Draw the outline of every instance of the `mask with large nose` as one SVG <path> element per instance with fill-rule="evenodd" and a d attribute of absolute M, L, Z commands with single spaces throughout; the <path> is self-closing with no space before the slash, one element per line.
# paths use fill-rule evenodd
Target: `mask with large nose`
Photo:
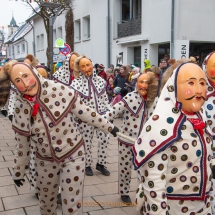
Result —
<path fill-rule="evenodd" d="M 18 64 L 14 65 L 10 73 L 10 78 L 13 83 L 19 92 L 22 94 L 33 96 L 38 92 L 38 81 L 34 75 L 32 70 L 27 66 L 23 64 Z"/>
<path fill-rule="evenodd" d="M 181 66 L 181 67 L 178 74 L 177 81 L 177 99 L 179 103 L 180 101 L 182 105 L 182 109 L 186 111 L 191 113 L 198 112 L 201 108 L 206 98 L 206 79 L 205 75 L 203 71 L 198 65 L 192 63 L 188 63 Z"/>
<path fill-rule="evenodd" d="M 84 76 L 89 77 L 92 75 L 93 71 L 93 66 L 91 61 L 87 58 L 82 58 L 79 63 L 79 69 L 82 73 Z"/>

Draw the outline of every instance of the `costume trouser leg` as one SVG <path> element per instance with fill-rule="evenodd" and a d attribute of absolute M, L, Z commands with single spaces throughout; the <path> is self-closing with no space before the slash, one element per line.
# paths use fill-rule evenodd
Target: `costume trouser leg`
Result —
<path fill-rule="evenodd" d="M 130 187 L 131 178 L 132 168 L 132 155 L 130 151 L 131 147 L 132 146 L 126 146 L 125 144 L 119 143 L 119 152 L 118 157 L 119 165 L 118 176 L 119 194 L 122 195 L 126 195 L 129 193 Z"/>
<path fill-rule="evenodd" d="M 56 215 L 57 202 L 58 187 L 61 186 L 61 190 L 62 204 L 63 215 L 69 215 L 67 214 L 78 215 L 82 215 L 83 211 L 83 203 L 82 205 L 83 197 L 83 186 L 85 166 L 85 155 L 84 148 L 82 145 L 75 153 L 64 161 L 59 164 L 55 163 L 57 162 L 44 161 L 37 158 L 36 159 L 37 168 L 36 166 L 37 176 L 37 182 L 39 197 L 40 207 L 40 211 L 41 215 Z"/>
<path fill-rule="evenodd" d="M 202 215 L 212 215 L 212 211 L 210 203 L 210 199 L 209 197 L 204 200 L 206 201 L 196 201 L 198 200 L 193 201 L 185 200 L 186 201 L 172 200 L 168 200 L 167 202 L 169 210 L 170 211 L 168 211 L 170 215 L 180 215 L 178 214 L 189 215 L 195 214 Z M 183 210 L 183 214 L 182 212 Z"/>
<path fill-rule="evenodd" d="M 36 147 L 34 143 L 31 141 L 30 149 L 30 153 L 29 168 L 29 178 L 30 186 L 30 190 L 32 193 L 36 193 L 37 192 L 36 187 L 37 189 L 36 180 L 36 172 L 35 167 L 36 169 L 35 154 L 36 150 L 35 146 Z"/>
<path fill-rule="evenodd" d="M 212 211 L 214 215 L 215 215 L 215 179 L 211 179 L 213 184 L 213 185 L 212 189 L 213 188 L 211 192 L 210 190 L 211 203 Z"/>
<path fill-rule="evenodd" d="M 87 124 L 82 122 L 79 126 L 79 129 L 81 133 L 84 140 L 85 149 L 86 157 L 86 167 L 87 167 L 91 166 L 92 162 L 92 154 L 91 149 L 92 145 L 92 141 L 94 133 L 94 127 L 90 126 Z"/>
<path fill-rule="evenodd" d="M 98 163 L 102 165 L 106 164 L 107 154 L 107 146 L 109 142 L 109 134 L 107 134 L 107 135 L 97 129 L 96 130 L 96 131 L 98 143 L 97 160 Z"/>

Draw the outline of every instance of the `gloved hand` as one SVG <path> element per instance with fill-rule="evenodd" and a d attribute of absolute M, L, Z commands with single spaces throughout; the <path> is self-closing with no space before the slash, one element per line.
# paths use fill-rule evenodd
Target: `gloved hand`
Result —
<path fill-rule="evenodd" d="M 215 179 L 215 165 L 213 165 L 212 168 L 213 179 Z"/>
<path fill-rule="evenodd" d="M 1 112 L 6 118 L 7 116 L 7 110 L 1 110 Z"/>
<path fill-rule="evenodd" d="M 19 180 L 14 180 L 14 182 L 18 187 L 23 186 L 23 182 L 25 182 L 25 179 L 17 179 Z"/>
<path fill-rule="evenodd" d="M 12 122 L 13 118 L 13 115 L 9 115 L 8 117 L 11 122 Z"/>
<path fill-rule="evenodd" d="M 119 132 L 119 130 L 115 125 L 114 127 L 110 133 L 115 137 L 117 136 L 117 132 Z"/>

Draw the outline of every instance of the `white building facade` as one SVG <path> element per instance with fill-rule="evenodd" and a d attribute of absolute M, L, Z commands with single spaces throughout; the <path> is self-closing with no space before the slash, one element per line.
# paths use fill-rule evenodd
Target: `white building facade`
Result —
<path fill-rule="evenodd" d="M 215 29 L 213 26 L 213 20 L 215 20 L 215 0 L 152 0 L 87 0 L 73 0 L 74 9 L 75 43 L 74 49 L 80 54 L 84 54 L 91 58 L 94 63 L 103 63 L 107 68 L 111 62 L 116 66 L 118 64 L 137 63 L 143 70 L 143 59 L 149 59 L 151 64 L 158 65 L 159 60 L 166 54 L 170 54 L 170 57 L 177 59 L 184 57 L 188 58 L 192 55 L 199 55 L 201 62 L 210 51 L 215 50 Z"/>
<path fill-rule="evenodd" d="M 128 63 L 139 65 L 143 69 L 143 63 L 144 59 L 149 59 L 152 65 L 158 65 L 160 59 L 166 54 L 170 54 L 171 58 L 179 59 L 179 58 L 199 55 L 201 62 L 207 54 L 215 49 L 215 30 L 213 22 L 215 19 L 215 1 L 213 0 L 119 0 L 72 0 L 74 17 L 74 50 L 80 54 L 84 54 L 90 58 L 95 63 L 103 63 L 107 69 L 110 64 L 122 64 L 124 65 Z M 24 38 L 28 43 L 28 53 L 33 54 L 38 58 L 40 63 L 47 64 L 46 49 L 48 45 L 46 33 L 43 21 L 40 16 L 34 15 L 26 21 L 33 21 L 33 27 L 29 36 Z M 53 28 L 53 39 L 54 43 L 57 38 L 61 38 L 65 40 L 65 11 L 62 15 L 56 18 Z M 16 53 L 15 40 L 9 46 L 13 46 L 10 53 Z M 22 55 L 13 55 L 11 54 L 12 58 L 22 57 Z M 26 48 L 23 56 L 27 54 Z"/>

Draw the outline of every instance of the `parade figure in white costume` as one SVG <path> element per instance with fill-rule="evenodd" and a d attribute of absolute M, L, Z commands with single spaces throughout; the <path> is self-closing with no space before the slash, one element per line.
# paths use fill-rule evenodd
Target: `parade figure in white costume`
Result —
<path fill-rule="evenodd" d="M 106 112 L 105 117 L 109 120 L 114 120 L 114 118 L 120 114 L 123 119 L 122 125 L 120 130 L 122 134 L 137 139 L 147 118 L 147 111 L 152 105 L 157 93 L 158 82 L 156 77 L 153 72 L 149 72 L 139 76 L 137 79 L 137 85 L 135 91 L 129 93 L 119 102 L 112 107 L 111 110 Z M 118 162 L 119 162 L 118 177 L 118 185 L 119 193 L 123 202 L 127 203 L 131 203 L 131 200 L 128 194 L 129 194 L 131 178 L 132 162 L 132 156 L 130 150 L 134 143 L 126 140 L 121 137 L 118 138 L 119 147 Z"/>
<path fill-rule="evenodd" d="M 66 58 L 63 63 L 63 67 L 62 65 L 53 75 L 53 80 L 54 80 L 67 86 L 70 86 L 75 77 L 74 76 L 74 60 L 80 55 L 74 51 L 66 56 Z"/>
<path fill-rule="evenodd" d="M 4 72 L 0 74 L 0 86 L 4 88 L 0 89 L 1 94 L 0 107 L 4 105 L 10 90 L 10 80 L 16 87 L 18 92 L 13 121 L 12 125 L 16 133 L 16 139 L 17 143 L 15 153 L 13 172 L 13 177 L 14 181 L 17 186 L 22 186 L 24 180 L 25 168 L 28 163 L 30 150 L 29 147 L 31 140 L 36 144 L 36 164 L 37 186 L 39 195 L 40 211 L 41 215 L 51 214 L 56 215 L 58 187 L 61 186 L 62 206 L 63 214 L 76 214 L 81 215 L 83 207 L 83 185 L 85 166 L 85 153 L 82 136 L 77 128 L 74 118 L 77 117 L 96 127 L 106 133 L 112 132 L 116 136 L 117 129 L 110 123 L 92 109 L 84 104 L 78 97 L 77 92 L 59 83 L 49 80 L 44 79 L 34 68 L 24 63 L 15 63 L 17 64 L 8 63 L 4 68 Z"/>
<path fill-rule="evenodd" d="M 167 82 L 162 91 L 153 114 L 145 124 L 139 137 L 132 149 L 133 157 L 133 162 L 135 169 L 139 169 L 141 180 L 136 196 L 136 200 L 142 214 L 159 215 L 179 215 L 177 214 L 192 215 L 197 214 L 208 215 L 212 215 L 209 194 L 212 186 L 211 179 L 212 175 L 211 166 L 214 162 L 213 157 L 213 141 L 210 128 L 207 124 L 207 120 L 205 111 L 202 107 L 206 98 L 206 78 L 204 73 L 200 67 L 192 63 L 185 63 L 176 68 Z"/>
<path fill-rule="evenodd" d="M 91 60 L 84 56 L 80 56 L 74 61 L 75 78 L 72 83 L 71 88 L 77 91 L 79 95 L 81 100 L 88 106 L 96 110 L 100 115 L 105 114 L 109 107 L 108 101 L 108 97 L 106 93 L 106 81 L 100 77 L 96 75 L 93 71 L 93 66 Z M 100 171 L 104 175 L 109 176 L 110 173 L 105 166 L 107 157 L 107 146 L 109 139 L 109 135 L 103 133 L 93 126 L 86 124 L 85 120 L 79 121 L 79 129 L 83 136 L 85 146 L 86 156 L 86 175 L 90 176 L 94 175 L 91 167 L 92 163 L 92 154 L 91 150 L 92 142 L 94 131 L 96 131 L 97 135 L 98 145 L 97 160 L 96 169 Z"/>
<path fill-rule="evenodd" d="M 204 104 L 204 107 L 206 111 L 207 121 L 207 122 L 210 127 L 212 131 L 213 141 L 215 141 L 215 52 L 212 52 L 206 57 L 203 63 L 203 68 L 205 72 L 207 79 L 207 99 Z M 211 197 L 211 203 L 213 214 L 215 214 L 215 179 L 212 179 L 213 185 L 213 189 L 210 193 Z M 215 178 L 215 167 L 213 167 L 213 178 Z M 214 155 L 215 157 L 215 152 Z"/>

